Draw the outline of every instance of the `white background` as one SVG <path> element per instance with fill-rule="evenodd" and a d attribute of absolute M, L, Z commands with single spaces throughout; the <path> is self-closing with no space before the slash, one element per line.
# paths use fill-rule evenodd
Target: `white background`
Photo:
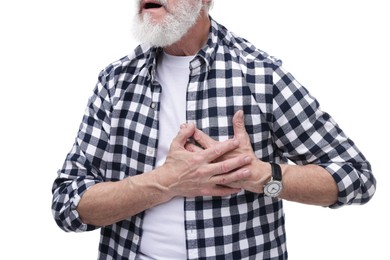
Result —
<path fill-rule="evenodd" d="M 51 186 L 56 174 L 72 144 L 88 99 L 97 80 L 98 72 L 111 62 L 128 54 L 137 45 L 130 33 L 133 5 L 132 0 L 66 0 L 13 0 L 0 2 L 0 73 L 1 157 L 0 219 L 2 226 L 0 230 L 2 259 L 97 259 L 98 231 L 79 234 L 62 232 L 55 224 L 51 214 Z M 286 203 L 287 243 L 291 260 L 346 259 L 382 259 L 388 253 L 389 209 L 385 188 L 390 181 L 387 168 L 389 143 L 388 115 L 389 63 L 389 30 L 390 18 L 385 0 L 330 0 L 324 1 L 294 0 L 217 0 L 211 15 L 231 30 L 254 43 L 257 47 L 283 60 L 285 66 L 320 102 L 322 108 L 331 114 L 371 162 L 378 183 L 376 196 L 368 204 L 333 210 L 326 208 Z"/>

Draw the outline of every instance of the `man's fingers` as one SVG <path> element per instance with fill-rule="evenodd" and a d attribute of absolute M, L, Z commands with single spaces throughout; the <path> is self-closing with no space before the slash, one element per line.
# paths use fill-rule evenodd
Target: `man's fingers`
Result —
<path fill-rule="evenodd" d="M 198 129 L 196 129 L 193 137 L 196 142 L 202 147 L 206 149 L 211 147 L 215 144 L 218 143 L 217 141 L 213 139 L 209 136 L 200 130 Z"/>
<path fill-rule="evenodd" d="M 235 149 L 239 146 L 239 141 L 235 139 L 229 139 L 223 142 L 216 142 L 215 144 L 208 148 L 200 152 L 200 154 L 201 152 L 206 159 L 207 157 L 209 162 L 210 162 Z"/>
<path fill-rule="evenodd" d="M 249 156 L 238 156 L 240 157 L 235 157 L 230 159 L 215 163 L 214 163 L 213 167 L 215 167 L 214 173 L 215 172 L 219 174 L 223 174 L 231 172 L 239 168 L 241 168 L 249 163 L 250 163 L 251 159 Z M 246 177 L 248 172 L 245 170 L 241 173 L 244 174 L 239 177 Z"/>
<path fill-rule="evenodd" d="M 193 136 L 195 129 L 195 125 L 191 123 L 192 124 L 183 124 L 180 126 L 180 130 L 176 137 L 173 139 L 172 144 L 176 144 L 180 146 L 184 147 L 187 142 L 189 138 Z"/>
<path fill-rule="evenodd" d="M 236 112 L 233 117 L 233 127 L 235 136 L 238 135 L 247 134 L 245 127 L 244 116 L 244 114 L 242 110 L 240 110 Z"/>
<path fill-rule="evenodd" d="M 191 143 L 192 142 L 188 142 L 185 144 L 185 148 L 187 151 L 194 152 L 199 152 L 204 150 L 204 149 L 195 144 Z"/>
<path fill-rule="evenodd" d="M 234 133 L 235 136 L 238 137 L 246 136 L 247 134 L 245 127 L 244 116 L 244 114 L 242 110 L 238 110 L 234 115 L 232 120 Z M 200 130 L 196 128 L 193 137 L 193 139 L 202 147 L 206 149 L 211 147 L 218 142 Z"/>
<path fill-rule="evenodd" d="M 210 180 L 213 184 L 217 185 L 228 186 L 232 188 L 239 188 L 237 187 L 233 187 L 232 184 L 237 183 L 239 183 L 245 180 L 250 174 L 250 170 L 244 167 L 246 165 L 241 165 L 241 167 L 234 168 L 234 165 L 231 170 L 226 172 L 226 170 L 227 170 L 226 165 L 218 169 L 222 172 L 226 173 L 217 174 L 211 177 Z M 245 160 L 240 158 L 241 162 Z"/>

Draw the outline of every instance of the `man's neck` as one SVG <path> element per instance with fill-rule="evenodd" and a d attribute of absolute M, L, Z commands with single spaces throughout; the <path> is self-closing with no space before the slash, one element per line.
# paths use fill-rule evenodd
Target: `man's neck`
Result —
<path fill-rule="evenodd" d="M 207 10 L 202 10 L 199 17 L 196 22 L 194 26 L 190 28 L 190 30 L 177 42 L 169 46 L 164 48 L 165 52 L 171 55 L 180 56 L 188 56 L 195 55 L 203 46 L 207 42 L 210 26 L 210 21 Z"/>

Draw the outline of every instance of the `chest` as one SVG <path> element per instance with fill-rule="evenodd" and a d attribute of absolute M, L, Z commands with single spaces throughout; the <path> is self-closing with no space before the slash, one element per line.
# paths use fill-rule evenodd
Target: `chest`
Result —
<path fill-rule="evenodd" d="M 199 77 L 190 77 L 184 92 L 176 97 L 167 99 L 171 103 L 180 97 L 180 103 L 184 104 L 184 111 L 170 111 L 172 118 L 183 112 L 187 122 L 192 122 L 201 130 L 216 140 L 222 141 L 233 137 L 234 133 L 232 123 L 233 114 L 240 109 L 244 111 L 246 129 L 257 157 L 262 159 L 267 160 L 272 152 L 272 137 L 269 117 L 266 112 L 267 104 L 264 103 L 266 99 L 265 85 L 248 85 L 244 78 L 233 80 L 218 80 L 214 78 L 207 80 L 199 80 Z M 112 112 L 112 127 L 110 137 L 110 144 L 113 163 L 111 167 L 113 172 L 118 171 L 127 176 L 150 171 L 156 166 L 156 158 L 159 138 L 165 138 L 159 134 L 162 126 L 169 124 L 167 117 L 162 121 L 160 115 L 164 105 L 164 89 L 158 81 L 147 81 L 142 85 L 137 85 L 129 88 L 115 105 Z M 169 95 L 176 94 L 170 90 Z M 115 176 L 115 172 L 110 174 Z"/>

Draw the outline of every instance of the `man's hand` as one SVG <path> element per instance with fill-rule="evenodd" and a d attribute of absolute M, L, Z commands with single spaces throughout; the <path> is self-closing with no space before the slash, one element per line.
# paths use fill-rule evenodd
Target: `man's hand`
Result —
<path fill-rule="evenodd" d="M 240 110 L 236 112 L 233 118 L 234 140 L 237 140 L 239 143 L 238 147 L 218 156 L 215 161 L 224 162 L 233 158 L 242 157 L 250 159 L 250 163 L 243 166 L 242 171 L 249 173 L 245 178 L 242 178 L 223 184 L 227 187 L 236 188 L 240 188 L 257 193 L 263 193 L 263 188 L 266 181 L 268 181 L 271 176 L 271 167 L 269 163 L 263 162 L 256 157 L 251 146 L 250 140 L 245 128 L 244 117 L 243 111 Z M 198 152 L 204 149 L 210 149 L 221 143 L 213 139 L 198 129 L 196 129 L 193 138 L 201 147 L 187 142 L 186 149 L 193 152 Z"/>
<path fill-rule="evenodd" d="M 156 172 L 156 177 L 159 184 L 167 188 L 168 192 L 173 196 L 193 197 L 198 196 L 227 196 L 241 191 L 240 185 L 229 187 L 227 184 L 238 183 L 249 175 L 248 168 L 244 167 L 252 160 L 247 154 L 234 152 L 240 145 L 238 139 L 230 139 L 223 142 L 215 142 L 204 149 L 200 149 L 196 151 L 188 151 L 185 147 L 189 139 L 194 135 L 196 130 L 194 124 L 184 124 L 177 135 L 172 142 L 165 162 Z M 225 160 L 216 160 L 222 156 Z"/>

